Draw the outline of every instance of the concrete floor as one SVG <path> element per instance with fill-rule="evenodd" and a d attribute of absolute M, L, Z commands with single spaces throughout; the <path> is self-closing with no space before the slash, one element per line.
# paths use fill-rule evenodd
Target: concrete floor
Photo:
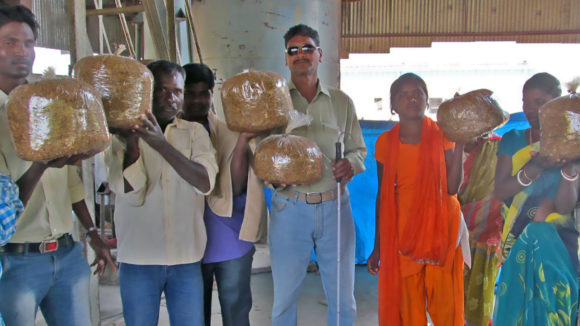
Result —
<path fill-rule="evenodd" d="M 271 326 L 271 310 L 273 302 L 273 294 L 272 277 L 269 266 L 269 251 L 266 244 L 258 244 L 254 255 L 253 272 L 251 283 L 253 299 L 253 304 L 250 314 L 250 321 L 252 326 Z M 302 289 L 298 307 L 298 325 L 319 326 L 326 326 L 326 310 L 327 306 L 320 277 L 316 272 L 307 273 Z M 355 297 L 357 301 L 357 317 L 354 325 L 361 326 L 372 326 L 377 325 L 377 277 L 368 274 L 366 266 L 360 265 L 355 267 Z M 121 301 L 116 275 L 106 275 L 99 287 L 101 326 L 124 326 Z M 220 309 L 217 297 L 217 290 L 214 290 L 212 305 L 212 326 L 222 326 Z M 158 326 L 169 326 L 169 320 L 164 299 L 161 304 Z M 37 317 L 36 326 L 46 326 L 41 313 Z"/>
<path fill-rule="evenodd" d="M 299 302 L 298 325 L 326 326 L 326 301 L 323 292 L 320 277 L 317 273 L 308 273 L 304 282 Z M 355 294 L 358 308 L 357 318 L 355 324 L 359 326 L 366 326 L 377 325 L 377 278 L 367 273 L 366 266 L 356 266 Z M 252 285 L 253 305 L 250 314 L 251 326 L 271 326 L 271 313 L 273 292 L 272 287 L 272 277 L 269 271 L 252 275 Z M 106 285 L 100 285 L 101 309 L 102 326 L 120 326 L 125 325 L 122 316 L 121 304 L 118 286 Z M 222 326 L 219 304 L 217 300 L 217 291 L 214 291 L 214 296 L 212 314 L 212 326 Z M 160 312 L 159 326 L 170 325 L 163 300 Z"/>

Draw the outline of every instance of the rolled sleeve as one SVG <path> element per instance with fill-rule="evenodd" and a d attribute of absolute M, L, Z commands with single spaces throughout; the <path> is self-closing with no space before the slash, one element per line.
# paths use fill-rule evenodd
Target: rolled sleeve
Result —
<path fill-rule="evenodd" d="M 136 206 L 140 206 L 144 204 L 146 190 L 147 184 L 147 176 L 144 164 L 143 163 L 142 156 L 140 156 L 138 160 L 126 168 L 123 172 L 123 176 L 132 187 L 134 189 L 127 193 L 123 193 L 129 203 Z"/>
<path fill-rule="evenodd" d="M 75 166 L 68 166 L 68 186 L 70 195 L 71 203 L 77 203 L 84 200 L 84 186 L 82 182 L 78 168 Z"/>
<path fill-rule="evenodd" d="M 354 171 L 355 176 L 365 170 L 364 160 L 367 154 L 367 149 L 365 145 L 364 140 L 358 119 L 357 118 L 354 106 L 351 99 L 349 98 L 348 110 L 349 114 L 347 120 L 347 129 L 345 133 L 344 144 L 345 142 L 345 158 L 349 160 Z"/>
<path fill-rule="evenodd" d="M 208 157 L 198 158 L 196 157 L 195 161 L 204 167 L 207 173 L 210 184 L 210 188 L 207 192 L 203 192 L 199 191 L 200 190 L 196 188 L 199 192 L 201 194 L 205 195 L 209 195 L 213 190 L 215 186 L 215 182 L 218 171 L 217 163 L 216 165 L 215 162 L 215 158 Z"/>
<path fill-rule="evenodd" d="M 205 129 L 197 131 L 191 142 L 192 152 L 190 159 L 195 162 L 201 165 L 205 168 L 210 184 L 209 190 L 207 192 L 203 192 L 196 188 L 199 193 L 205 195 L 209 195 L 213 190 L 215 186 L 216 176 L 219 170 L 216 158 L 216 152 L 212 144 L 209 136 Z"/>
<path fill-rule="evenodd" d="M 108 174 L 108 180 L 110 187 L 114 192 L 118 194 L 122 194 L 124 189 L 123 170 L 123 165 L 124 150 L 122 145 L 115 135 L 113 139 L 111 146 L 105 151 L 105 165 L 107 166 Z"/>
<path fill-rule="evenodd" d="M 356 175 L 365 171 L 364 160 L 364 158 L 362 159 L 359 157 L 363 154 L 357 154 L 356 156 L 354 155 L 350 157 L 346 157 L 349 161 L 353 169 L 354 173 L 354 175 Z"/>

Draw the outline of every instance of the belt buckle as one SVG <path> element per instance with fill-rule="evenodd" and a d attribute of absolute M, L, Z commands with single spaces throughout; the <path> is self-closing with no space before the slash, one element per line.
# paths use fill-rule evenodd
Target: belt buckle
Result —
<path fill-rule="evenodd" d="M 306 195 L 305 200 L 307 204 L 318 204 L 322 203 L 322 193 L 306 193 Z M 309 201 L 309 197 L 313 195 L 317 195 L 319 196 L 319 200 L 317 201 Z"/>
<path fill-rule="evenodd" d="M 44 254 L 45 253 L 53 252 L 57 250 L 58 250 L 59 245 L 58 240 L 47 240 L 49 241 L 44 241 L 40 243 L 39 248 L 40 253 Z"/>

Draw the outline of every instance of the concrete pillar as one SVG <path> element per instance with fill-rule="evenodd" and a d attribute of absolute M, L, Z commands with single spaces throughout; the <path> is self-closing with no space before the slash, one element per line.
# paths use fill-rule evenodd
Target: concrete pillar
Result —
<path fill-rule="evenodd" d="M 311 26 L 319 32 L 323 51 L 323 62 L 318 70 L 321 81 L 337 87 L 339 78 L 340 15 L 341 0 L 274 0 L 270 1 L 254 0 L 194 0 L 193 5 L 194 21 L 198 36 L 204 63 L 214 69 L 218 79 L 226 79 L 248 68 L 275 71 L 289 79 L 289 72 L 284 63 L 284 49 L 283 35 L 291 26 L 301 23 Z"/>
<path fill-rule="evenodd" d="M 223 118 L 223 111 L 221 105 L 220 91 L 222 82 L 246 69 L 275 71 L 289 80 L 290 76 L 284 60 L 284 47 L 283 35 L 292 26 L 302 23 L 310 26 L 318 31 L 323 52 L 323 62 L 319 67 L 319 77 L 324 83 L 337 87 L 339 82 L 339 60 L 341 0 L 274 0 L 270 1 L 256 0 L 194 0 L 192 6 L 195 27 L 198 36 L 203 62 L 215 71 L 217 81 L 214 93 L 214 102 L 217 113 Z"/>

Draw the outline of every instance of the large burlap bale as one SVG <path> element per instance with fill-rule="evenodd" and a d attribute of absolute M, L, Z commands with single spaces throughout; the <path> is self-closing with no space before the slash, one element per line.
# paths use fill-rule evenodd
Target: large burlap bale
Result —
<path fill-rule="evenodd" d="M 290 110 L 293 108 L 289 91 L 286 81 L 282 76 L 274 72 L 266 71 L 249 71 L 237 75 L 227 80 L 223 85 L 221 92 L 222 101 L 225 118 L 229 129 L 241 132 L 261 132 L 284 126 L 288 123 Z"/>
<path fill-rule="evenodd" d="M 491 96 L 493 92 L 486 89 L 479 89 L 460 95 L 456 94 L 455 97 L 442 103 L 437 112 L 437 122 L 447 138 L 452 141 L 461 142 L 466 143 L 482 135 L 487 132 L 491 131 L 507 122 L 509 118 L 509 114 L 501 109 L 498 104 Z"/>
<path fill-rule="evenodd" d="M 320 179 L 322 172 L 322 154 L 316 143 L 309 139 L 304 137 L 292 135 L 271 135 L 261 141 L 256 150 L 254 157 L 253 167 L 256 174 L 259 178 L 270 183 L 281 184 L 308 184 Z"/>
<path fill-rule="evenodd" d="M 153 75 L 146 66 L 137 61 L 130 58 L 114 55 L 98 55 L 83 58 L 76 63 L 74 69 L 75 78 L 86 82 L 94 86 L 101 95 L 109 127 L 114 128 L 126 129 L 141 124 L 140 116 L 151 111 L 153 84 Z"/>
<path fill-rule="evenodd" d="M 22 159 L 32 161 L 41 161 L 54 159 L 72 155 L 85 154 L 87 158 L 105 149 L 110 144 L 110 135 L 107 128 L 106 120 L 100 96 L 93 87 L 83 82 L 69 78 L 57 78 L 44 80 L 23 85 L 16 88 L 9 95 L 6 109 L 13 143 L 17 154 Z"/>
<path fill-rule="evenodd" d="M 539 108 L 539 118 L 541 130 L 540 149 L 540 154 L 547 157 L 552 161 L 563 160 L 574 160 L 580 158 L 580 94 L 572 94 L 559 97 L 548 102 Z"/>

